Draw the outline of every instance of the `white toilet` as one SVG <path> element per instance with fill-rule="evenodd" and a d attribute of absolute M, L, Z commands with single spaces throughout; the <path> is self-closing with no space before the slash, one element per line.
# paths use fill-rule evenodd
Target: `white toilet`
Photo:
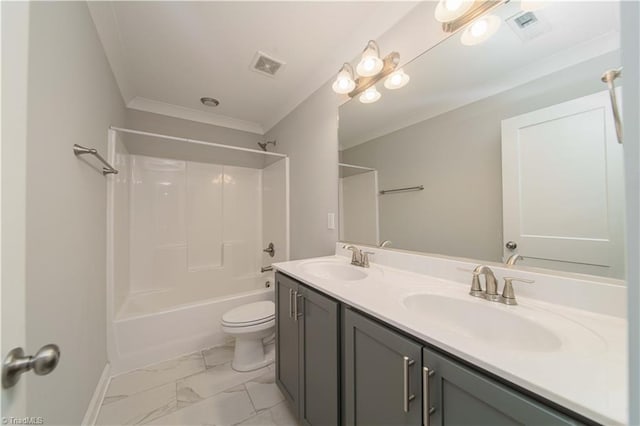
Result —
<path fill-rule="evenodd" d="M 239 371 L 252 371 L 267 366 L 274 361 L 274 351 L 266 352 L 263 341 L 266 337 L 273 335 L 275 328 L 275 304 L 271 301 L 261 301 L 243 305 L 226 312 L 221 319 L 222 330 L 235 338 L 235 345 L 234 358 L 232 362 L 232 369 Z"/>

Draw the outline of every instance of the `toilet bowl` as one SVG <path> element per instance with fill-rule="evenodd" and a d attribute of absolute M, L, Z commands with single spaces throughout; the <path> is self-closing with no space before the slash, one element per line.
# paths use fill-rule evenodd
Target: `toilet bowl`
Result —
<path fill-rule="evenodd" d="M 272 335 L 275 330 L 275 304 L 271 301 L 261 301 L 240 306 L 229 311 L 223 315 L 221 325 L 224 332 L 235 338 L 235 347 L 232 368 L 237 371 L 252 371 L 266 366 L 274 362 L 274 351 L 265 351 L 263 339 Z"/>

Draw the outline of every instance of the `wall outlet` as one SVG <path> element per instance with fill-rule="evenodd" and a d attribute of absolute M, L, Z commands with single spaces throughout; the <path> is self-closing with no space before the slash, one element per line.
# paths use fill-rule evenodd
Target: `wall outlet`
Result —
<path fill-rule="evenodd" d="M 335 213 L 328 213 L 328 229 L 330 230 L 334 230 L 335 228 Z"/>

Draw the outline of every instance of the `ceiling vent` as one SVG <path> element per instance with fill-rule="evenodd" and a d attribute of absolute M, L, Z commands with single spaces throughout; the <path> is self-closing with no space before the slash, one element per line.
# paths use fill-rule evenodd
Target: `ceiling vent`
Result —
<path fill-rule="evenodd" d="M 551 25 L 539 16 L 531 12 L 523 12 L 515 15 L 506 20 L 509 26 L 523 42 L 527 42 L 536 38 L 550 31 L 551 31 Z"/>
<path fill-rule="evenodd" d="M 254 57 L 251 67 L 252 70 L 261 74 L 271 77 L 275 77 L 276 73 L 277 73 L 284 67 L 285 63 L 270 56 L 260 51 L 258 51 Z"/>

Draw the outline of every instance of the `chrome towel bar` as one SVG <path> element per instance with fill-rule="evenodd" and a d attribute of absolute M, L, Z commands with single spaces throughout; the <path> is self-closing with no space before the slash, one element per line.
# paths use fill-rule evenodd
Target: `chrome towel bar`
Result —
<path fill-rule="evenodd" d="M 88 148 L 74 143 L 73 150 L 74 154 L 77 156 L 88 154 L 92 155 L 95 157 L 104 165 L 103 170 L 103 175 L 112 174 L 117 174 L 118 170 L 113 167 L 98 153 L 96 149 Z"/>
<path fill-rule="evenodd" d="M 424 186 L 423 185 L 419 185 L 419 186 L 408 187 L 395 189 L 387 190 L 383 190 L 379 191 L 379 195 L 384 195 L 388 193 L 404 192 L 413 191 L 419 191 L 424 190 Z"/>

